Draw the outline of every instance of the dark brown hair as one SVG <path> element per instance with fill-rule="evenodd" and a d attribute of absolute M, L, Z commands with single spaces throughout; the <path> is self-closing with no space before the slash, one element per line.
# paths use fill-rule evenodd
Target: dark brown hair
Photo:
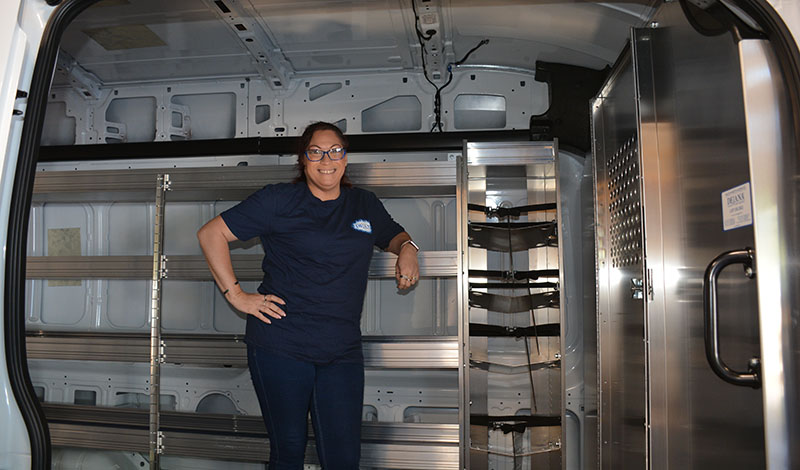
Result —
<path fill-rule="evenodd" d="M 344 148 L 348 149 L 348 140 L 341 130 L 333 124 L 321 121 L 313 123 L 306 127 L 299 140 L 297 153 L 298 157 L 297 168 L 298 172 L 292 183 L 306 182 L 305 166 L 307 161 L 305 154 L 312 139 L 315 132 L 320 131 L 330 131 L 334 132 Z M 340 186 L 347 187 L 353 187 L 345 170 L 345 173 L 340 181 Z"/>

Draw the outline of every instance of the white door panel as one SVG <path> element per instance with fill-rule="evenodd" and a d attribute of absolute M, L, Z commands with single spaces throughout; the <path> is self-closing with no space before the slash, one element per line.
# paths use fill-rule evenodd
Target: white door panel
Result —
<path fill-rule="evenodd" d="M 20 138 L 25 115 L 26 97 L 17 97 L 17 90 L 27 90 L 31 80 L 36 53 L 44 26 L 52 9 L 42 1 L 4 0 L 0 8 L 0 60 L 0 155 L 0 245 L 3 249 L 2 261 L 4 266 L 9 207 Z M 5 430 L 0 436 L 0 468 L 28 468 L 31 462 L 30 447 L 25 425 L 12 391 L 5 358 L 5 335 L 0 335 L 0 410 L 0 427 Z M 0 288 L 5 281 L 3 268 L 0 272 Z M 3 311 L 0 316 L 8 313 Z"/>

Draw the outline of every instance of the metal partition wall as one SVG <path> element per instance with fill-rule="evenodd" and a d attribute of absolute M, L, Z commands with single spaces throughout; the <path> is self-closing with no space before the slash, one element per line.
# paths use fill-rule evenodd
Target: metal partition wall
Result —
<path fill-rule="evenodd" d="M 595 101 L 593 109 L 597 188 L 597 235 L 599 282 L 602 468 L 610 469 L 631 468 L 721 468 L 752 469 L 765 467 L 761 390 L 729 384 L 723 365 L 746 373 L 760 354 L 756 284 L 737 265 L 718 274 L 735 249 L 744 254 L 754 246 L 746 133 L 738 48 L 731 35 L 704 36 L 691 27 L 677 3 L 667 3 L 658 11 L 652 28 L 632 31 L 632 53 L 619 62 L 614 76 Z"/>
<path fill-rule="evenodd" d="M 646 367 L 644 299 L 644 257 L 642 249 L 642 224 L 639 146 L 633 72 L 629 49 L 620 59 L 613 74 L 592 105 L 596 190 L 598 309 L 598 349 L 600 384 L 599 418 L 601 435 L 600 458 L 603 469 L 646 468 Z"/>
<path fill-rule="evenodd" d="M 202 223 L 265 184 L 289 180 L 295 171 L 276 157 L 264 156 L 269 166 L 236 166 L 237 156 L 226 167 L 169 168 L 169 192 L 158 186 L 163 204 L 154 206 L 157 178 L 165 170 L 155 169 L 40 171 L 36 177 L 27 273 L 29 281 L 28 350 L 34 384 L 45 406 L 54 446 L 78 449 L 61 452 L 61 463 L 91 455 L 99 465 L 144 466 L 149 451 L 151 467 L 187 464 L 186 458 L 224 460 L 218 468 L 255 468 L 268 458 L 267 440 L 246 370 L 246 356 L 242 338 L 243 319 L 230 309 L 214 286 L 193 234 Z M 456 163 L 440 156 L 425 161 L 350 163 L 347 169 L 354 184 L 374 190 L 397 220 L 405 225 L 421 246 L 420 267 L 422 280 L 415 289 L 401 296 L 392 283 L 394 255 L 379 252 L 373 257 L 362 322 L 367 373 L 361 465 L 374 468 L 421 469 L 459 469 L 460 320 L 455 300 L 459 261 L 456 249 Z M 253 242 L 240 242 L 234 245 L 233 264 L 241 282 L 252 291 L 262 277 L 260 248 Z M 313 443 L 308 445 L 307 464 L 317 464 Z M 90 454 L 79 449 L 124 451 L 128 453 Z M 165 235 L 164 243 L 156 243 L 158 234 Z"/>
<path fill-rule="evenodd" d="M 464 454 L 465 464 L 472 469 L 561 469 L 562 465 L 564 382 L 561 364 L 563 337 L 560 307 L 563 301 L 559 287 L 563 280 L 560 268 L 560 212 L 555 143 L 518 144 L 466 143 L 460 167 L 466 194 L 462 203 L 461 239 L 466 277 L 462 281 L 465 339 L 465 413 L 463 424 L 469 435 L 469 445 Z"/>

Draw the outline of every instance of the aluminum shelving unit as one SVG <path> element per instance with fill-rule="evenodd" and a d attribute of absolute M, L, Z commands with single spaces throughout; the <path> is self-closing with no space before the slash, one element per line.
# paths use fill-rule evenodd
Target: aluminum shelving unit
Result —
<path fill-rule="evenodd" d="M 531 468 L 555 470 L 564 468 L 563 445 L 565 438 L 565 376 L 562 364 L 565 340 L 563 324 L 564 287 L 562 221 L 557 142 L 499 143 L 467 143 L 459 168 L 460 186 L 465 189 L 459 213 L 460 243 L 465 271 L 459 281 L 465 348 L 464 390 L 461 440 L 470 444 L 464 447 L 462 458 L 472 470 Z"/>
<path fill-rule="evenodd" d="M 152 467 L 157 467 L 160 454 L 258 462 L 268 459 L 267 439 L 260 416 L 212 415 L 160 410 L 158 398 L 151 397 L 151 410 L 91 407 L 45 403 L 53 445 L 80 448 L 150 452 Z M 98 202 L 151 203 L 157 201 L 157 181 L 169 181 L 163 196 L 166 206 L 173 202 L 238 201 L 266 184 L 289 181 L 294 173 L 294 165 L 240 167 L 54 171 L 38 172 L 34 187 L 33 203 L 93 203 Z M 135 332 L 29 331 L 27 344 L 29 360 L 102 361 L 151 364 L 151 394 L 157 392 L 161 364 L 235 368 L 246 368 L 246 350 L 241 334 L 163 334 L 155 321 L 161 313 L 154 310 L 150 320 L 155 325 L 150 334 Z M 109 256 L 28 256 L 27 279 L 87 280 L 91 279 L 152 280 L 212 281 L 203 256 L 171 255 L 157 244 L 153 255 Z M 364 422 L 362 466 L 381 468 L 418 469 L 459 469 L 460 442 L 458 424 Z M 458 197 L 455 161 L 436 162 L 350 163 L 347 171 L 354 184 L 371 190 L 381 197 Z M 450 369 L 455 376 L 461 368 L 461 342 L 458 336 L 365 336 L 365 366 L 371 370 L 411 369 L 437 371 Z M 460 271 L 460 258 L 457 251 L 424 251 L 420 253 L 420 275 L 424 278 L 456 278 Z M 240 281 L 261 280 L 261 255 L 233 255 L 234 266 Z M 369 273 L 370 279 L 393 278 L 394 255 L 381 253 L 373 257 Z M 307 463 L 317 463 L 312 442 L 307 453 Z M 159 269 L 154 269 L 154 259 L 162 261 Z M 169 230 L 170 221 L 167 217 L 162 228 Z"/>

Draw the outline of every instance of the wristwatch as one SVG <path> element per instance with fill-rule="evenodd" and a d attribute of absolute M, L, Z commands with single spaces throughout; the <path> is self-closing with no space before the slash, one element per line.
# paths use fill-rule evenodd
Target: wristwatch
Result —
<path fill-rule="evenodd" d="M 400 251 L 406 244 L 408 244 L 412 245 L 419 253 L 420 249 L 419 246 L 411 239 L 410 239 L 403 242 L 400 247 Z"/>

